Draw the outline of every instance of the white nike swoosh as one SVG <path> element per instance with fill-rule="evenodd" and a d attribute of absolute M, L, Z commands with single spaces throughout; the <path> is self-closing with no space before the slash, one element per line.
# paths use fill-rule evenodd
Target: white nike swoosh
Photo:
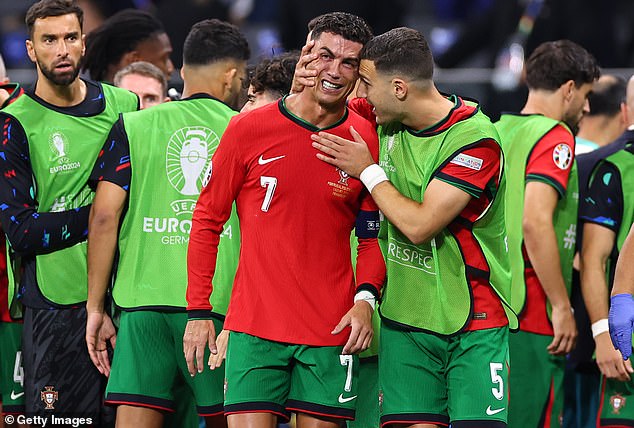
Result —
<path fill-rule="evenodd" d="M 262 155 L 261 155 L 258 160 L 258 164 L 260 165 L 264 165 L 277 160 L 281 159 L 285 157 L 285 155 L 275 157 L 267 159 L 264 159 Z"/>
<path fill-rule="evenodd" d="M 348 402 L 357 398 L 357 395 L 345 398 L 344 399 L 343 394 L 339 394 L 341 395 L 338 398 L 338 402 L 343 404 L 344 403 Z"/>
<path fill-rule="evenodd" d="M 490 416 L 501 412 L 506 409 L 504 407 L 499 409 L 493 410 L 492 411 L 491 406 L 488 406 L 486 410 L 486 414 Z"/>
<path fill-rule="evenodd" d="M 15 400 L 19 398 L 25 394 L 26 393 L 22 392 L 17 394 L 16 395 L 12 389 L 10 396 L 11 400 Z"/>

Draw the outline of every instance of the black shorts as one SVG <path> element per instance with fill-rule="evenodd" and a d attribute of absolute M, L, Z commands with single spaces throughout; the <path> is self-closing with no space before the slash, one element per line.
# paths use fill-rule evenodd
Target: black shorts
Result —
<path fill-rule="evenodd" d="M 106 380 L 95 367 L 89 357 L 85 340 L 86 314 L 85 308 L 71 309 L 41 309 L 25 308 L 22 349 L 25 378 L 24 385 L 26 414 L 30 416 L 44 416 L 52 414 L 56 416 L 92 418 L 97 426 L 102 416 L 103 396 Z"/>

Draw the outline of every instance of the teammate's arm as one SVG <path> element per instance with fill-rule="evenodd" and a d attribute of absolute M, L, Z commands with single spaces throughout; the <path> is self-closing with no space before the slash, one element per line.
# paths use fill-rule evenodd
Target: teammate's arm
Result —
<path fill-rule="evenodd" d="M 634 241 L 634 224 L 630 229 L 629 233 L 621 249 L 616 268 L 615 278 L 612 291 L 609 318 L 609 327 L 610 333 L 614 346 L 618 348 L 625 359 L 629 359 L 632 353 L 632 337 L 634 326 Z"/>
<path fill-rule="evenodd" d="M 575 322 L 560 266 L 560 256 L 553 222 L 553 218 L 559 195 L 551 185 L 537 181 L 531 181 L 526 184 L 523 220 L 523 230 L 525 246 L 531 263 L 542 287 L 552 307 L 552 321 L 554 332 L 553 342 L 546 348 L 552 355 L 564 355 L 571 351 L 575 344 L 577 333 Z"/>
<path fill-rule="evenodd" d="M 581 284 L 583 296 L 590 320 L 593 325 L 601 320 L 607 319 L 608 311 L 608 286 L 606 280 L 606 273 L 607 261 L 614 245 L 616 235 L 612 230 L 593 223 L 586 223 L 583 230 L 584 234 L 583 247 L 581 253 Z M 623 381 L 629 380 L 632 369 L 630 364 L 624 361 L 620 352 L 613 347 L 607 330 L 595 335 L 593 331 L 596 348 L 596 360 L 602 374 L 608 378 Z"/>
<path fill-rule="evenodd" d="M 88 288 L 86 340 L 89 354 L 94 364 L 102 374 L 109 375 L 110 365 L 105 342 L 110 341 L 112 346 L 115 347 L 115 330 L 109 317 L 104 311 L 104 303 L 106 291 L 110 281 L 117 241 L 119 224 L 127 196 L 127 192 L 115 184 L 105 181 L 98 183 L 89 222 L 88 257 Z"/>
<path fill-rule="evenodd" d="M 382 181 L 368 189 L 383 214 L 414 244 L 418 244 L 429 241 L 435 236 L 463 211 L 471 199 L 471 195 L 453 185 L 437 179 L 431 180 L 425 192 L 422 204 L 402 195 L 386 178 Z M 351 133 L 356 141 L 350 141 L 334 135 L 322 132 L 312 136 L 314 141 L 313 146 L 323 152 L 316 154 L 318 158 L 342 169 L 352 176 L 359 177 L 368 166 L 375 164 L 366 144 L 361 136 L 351 127 Z"/>
<path fill-rule="evenodd" d="M 629 380 L 630 363 L 624 361 L 620 352 L 613 347 L 608 332 L 608 304 L 607 263 L 614 247 L 617 233 L 622 224 L 622 207 L 617 202 L 623 200 L 619 170 L 609 163 L 602 163 L 597 168 L 587 194 L 580 202 L 579 215 L 584 234 L 583 247 L 581 251 L 581 287 L 584 300 L 593 328 L 593 335 L 596 347 L 596 361 L 603 375 L 608 378 L 623 381 Z"/>
<path fill-rule="evenodd" d="M 2 147 L 0 157 L 0 221 L 13 250 L 18 254 L 41 254 L 69 247 L 86 239 L 90 205 L 73 210 L 57 212 L 39 212 L 35 197 L 36 193 L 26 137 L 19 123 L 5 115 L 0 115 L 0 120 L 3 124 Z"/>
<path fill-rule="evenodd" d="M 109 284 L 117 245 L 118 233 L 121 216 L 125 206 L 130 182 L 129 145 L 124 129 L 122 118 L 113 125 L 91 175 L 91 184 L 97 183 L 95 196 L 90 214 L 89 225 L 88 256 L 88 287 L 86 341 L 90 357 L 99 371 L 108 376 L 111 369 L 107 351 L 107 341 L 114 347 L 116 342 L 116 333 L 110 317 L 104 312 L 105 295 Z M 127 160 L 122 165 L 121 159 Z"/>

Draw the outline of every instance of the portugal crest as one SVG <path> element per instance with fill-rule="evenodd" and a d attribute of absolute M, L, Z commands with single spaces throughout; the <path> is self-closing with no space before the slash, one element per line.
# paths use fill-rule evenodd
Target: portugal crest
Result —
<path fill-rule="evenodd" d="M 54 410 L 54 405 L 57 400 L 58 402 L 58 392 L 54 390 L 54 386 L 46 386 L 44 390 L 41 393 L 41 401 L 43 401 L 46 406 L 45 409 L 48 410 Z"/>
<path fill-rule="evenodd" d="M 620 412 L 624 407 L 626 403 L 626 398 L 617 393 L 617 394 L 614 395 L 610 397 L 610 403 L 612 407 L 612 413 L 615 414 L 619 414 Z"/>

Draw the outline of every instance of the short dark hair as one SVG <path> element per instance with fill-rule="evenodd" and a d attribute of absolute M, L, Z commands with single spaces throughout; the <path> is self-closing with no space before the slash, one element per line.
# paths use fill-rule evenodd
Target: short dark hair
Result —
<path fill-rule="evenodd" d="M 148 12 L 134 9 L 124 9 L 110 17 L 97 28 L 88 34 L 86 40 L 86 53 L 83 61 L 82 70 L 88 70 L 90 77 L 94 80 L 104 80 L 110 65 L 117 64 L 126 53 L 134 51 L 140 43 L 165 32 L 162 23 Z"/>
<path fill-rule="evenodd" d="M 602 115 L 612 117 L 621 112 L 621 104 L 625 101 L 626 97 L 627 83 L 625 79 L 619 76 L 613 75 L 604 75 L 598 82 L 593 85 L 593 90 L 588 94 L 589 110 L 588 116 L 597 116 Z"/>
<path fill-rule="evenodd" d="M 78 6 L 74 0 L 40 0 L 29 8 L 26 14 L 25 21 L 28 31 L 29 37 L 33 37 L 33 28 L 36 20 L 51 17 L 73 14 L 77 16 L 80 26 L 83 31 L 83 10 Z"/>
<path fill-rule="evenodd" d="M 114 76 L 113 82 L 115 86 L 119 87 L 122 79 L 128 75 L 135 74 L 155 79 L 160 83 L 162 93 L 163 97 L 167 95 L 167 81 L 165 75 L 158 67 L 151 63 L 143 61 L 136 61 L 119 70 Z"/>
<path fill-rule="evenodd" d="M 540 89 L 554 91 L 558 89 L 561 85 L 570 80 L 574 81 L 576 88 L 584 84 L 593 82 L 600 77 L 600 69 L 596 60 L 589 52 L 579 45 L 569 40 L 558 40 L 543 43 L 534 50 L 526 62 L 526 79 L 529 89 Z"/>
<path fill-rule="evenodd" d="M 256 65 L 250 74 L 250 83 L 256 93 L 260 93 L 268 91 L 279 97 L 283 96 L 289 93 L 296 65 L 299 59 L 299 51 L 290 51 L 274 57 L 265 59 Z"/>
<path fill-rule="evenodd" d="M 250 51 L 247 40 L 236 26 L 227 22 L 216 19 L 207 19 L 193 25 L 184 43 L 183 52 L 183 62 L 187 65 L 206 65 L 220 60 L 233 59 L 240 61 L 247 61 L 250 56 Z"/>
<path fill-rule="evenodd" d="M 312 19 L 308 25 L 308 30 L 312 33 L 311 37 L 313 40 L 318 38 L 321 34 L 325 32 L 341 36 L 347 40 L 364 44 L 368 42 L 373 36 L 372 30 L 364 19 L 358 16 L 344 12 L 331 12 L 319 16 Z"/>
<path fill-rule="evenodd" d="M 377 72 L 388 74 L 401 73 L 410 78 L 417 80 L 431 80 L 433 75 L 433 57 L 429 46 L 425 38 L 419 31 L 405 27 L 400 27 L 388 31 L 371 39 L 361 50 L 360 57 L 373 62 Z"/>

